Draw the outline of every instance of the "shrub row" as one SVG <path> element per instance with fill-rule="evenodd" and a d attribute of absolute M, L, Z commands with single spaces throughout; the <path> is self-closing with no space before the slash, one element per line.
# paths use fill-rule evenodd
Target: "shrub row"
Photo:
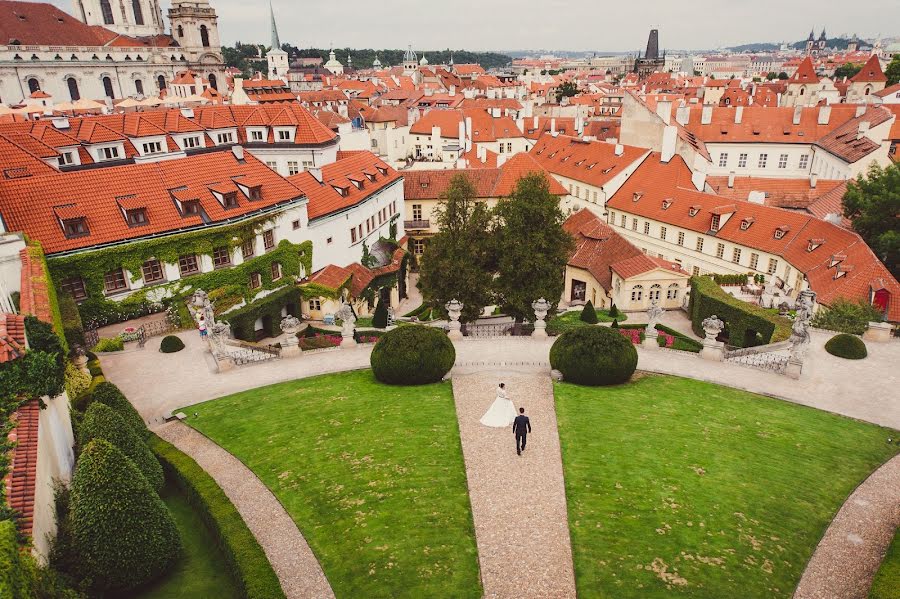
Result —
<path fill-rule="evenodd" d="M 124 340 L 120 337 L 116 337 L 112 338 L 101 338 L 98 342 L 92 349 L 96 352 L 107 352 L 122 351 L 124 348 Z"/>
<path fill-rule="evenodd" d="M 791 328 L 789 320 L 770 313 L 760 307 L 740 300 L 723 291 L 712 278 L 704 276 L 691 277 L 691 290 L 689 311 L 691 318 L 693 331 L 700 337 L 704 336 L 702 325 L 703 320 L 714 314 L 725 323 L 730 345 L 738 347 L 748 347 L 787 340 L 790 336 Z"/>
<path fill-rule="evenodd" d="M 713 274 L 712 276 L 715 283 L 719 285 L 746 285 L 749 276 L 745 274 Z"/>
<path fill-rule="evenodd" d="M 659 331 L 669 334 L 675 338 L 674 344 L 670 349 L 699 353 L 702 349 L 702 343 L 695 340 L 674 329 L 658 323 L 655 328 Z M 631 324 L 627 325 L 622 325 L 617 328 L 628 329 L 639 329 L 644 330 L 647 325 L 637 324 Z M 662 338 L 659 336 L 660 345 L 662 346 Z M 642 332 L 641 340 L 644 336 Z"/>
<path fill-rule="evenodd" d="M 247 599 L 275 599 L 284 597 L 279 581 L 262 549 L 231 502 L 213 479 L 191 458 L 154 434 L 148 443 L 162 464 L 168 479 L 174 482 L 201 516 L 211 531 L 227 561 L 233 577 L 240 585 Z"/>

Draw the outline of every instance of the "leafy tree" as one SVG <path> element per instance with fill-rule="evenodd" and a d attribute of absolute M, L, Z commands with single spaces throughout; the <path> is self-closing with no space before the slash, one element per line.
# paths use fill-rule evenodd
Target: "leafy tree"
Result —
<path fill-rule="evenodd" d="M 532 173 L 518 180 L 513 193 L 496 206 L 497 223 L 493 237 L 497 253 L 497 275 L 494 282 L 499 303 L 506 313 L 520 321 L 534 318 L 531 303 L 541 297 L 545 298 L 555 307 L 563 291 L 565 266 L 574 247 L 574 240 L 562 227 L 565 219 L 556 197 L 550 194 L 548 178 L 538 173 Z"/>
<path fill-rule="evenodd" d="M 845 77 L 850 78 L 856 75 L 861 70 L 863 65 L 849 62 L 836 68 L 834 75 L 834 79 L 842 79 Z"/>
<path fill-rule="evenodd" d="M 900 164 L 893 164 L 884 168 L 874 164 L 869 170 L 866 177 L 860 176 L 849 184 L 843 199 L 843 212 L 845 217 L 851 219 L 853 228 L 867 243 L 895 277 L 900 277 Z"/>
<path fill-rule="evenodd" d="M 880 322 L 883 318 L 878 309 L 864 301 L 854 302 L 843 299 L 837 299 L 827 308 L 823 307 L 815 315 L 812 320 L 812 325 L 819 328 L 857 335 L 865 332 L 869 322 Z"/>
<path fill-rule="evenodd" d="M 888 65 L 884 72 L 887 78 L 887 86 L 891 86 L 900 82 L 900 54 L 894 56 L 892 60 Z"/>
<path fill-rule="evenodd" d="M 789 77 L 786 72 L 782 71 L 783 72 L 779 72 L 778 77 L 779 80 L 787 80 L 790 78 Z"/>
<path fill-rule="evenodd" d="M 434 211 L 432 216 L 441 231 L 430 239 L 421 258 L 419 287 L 427 304 L 442 310 L 446 302 L 456 298 L 464 304 L 462 315 L 463 321 L 471 321 L 478 317 L 485 306 L 491 304 L 491 282 L 492 276 L 488 232 L 490 228 L 491 214 L 484 204 L 475 201 L 476 191 L 468 176 L 460 173 L 454 176 L 442 201 Z"/>
<path fill-rule="evenodd" d="M 766 75 L 766 79 L 769 81 L 771 81 L 777 78 L 779 76 L 774 72 L 770 72 Z"/>
<path fill-rule="evenodd" d="M 598 320 L 594 307 L 591 300 L 589 300 L 584 307 L 580 316 L 580 320 L 586 323 L 591 324 L 597 324 Z"/>
<path fill-rule="evenodd" d="M 556 88 L 556 96 L 557 102 L 560 102 L 563 97 L 575 97 L 579 92 L 577 84 L 573 81 L 565 81 Z"/>

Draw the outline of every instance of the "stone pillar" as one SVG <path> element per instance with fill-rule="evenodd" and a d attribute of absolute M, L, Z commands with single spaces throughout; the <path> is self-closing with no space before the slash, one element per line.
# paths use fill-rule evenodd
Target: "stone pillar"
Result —
<path fill-rule="evenodd" d="M 724 323 L 714 315 L 702 321 L 702 325 L 705 335 L 703 342 L 703 348 L 700 353 L 700 358 L 713 361 L 724 361 L 724 343 L 715 340 L 717 336 L 724 328 Z"/>
<path fill-rule="evenodd" d="M 531 304 L 535 314 L 534 330 L 532 334 L 532 338 L 537 339 L 546 339 L 548 336 L 546 330 L 546 317 L 551 305 L 543 296 Z"/>
<path fill-rule="evenodd" d="M 799 379 L 802 371 L 802 360 L 795 357 L 791 357 L 788 361 L 785 370 L 784 374 L 790 378 L 795 379 Z"/>
<path fill-rule="evenodd" d="M 866 330 L 863 335 L 863 339 L 867 341 L 878 342 L 888 342 L 891 340 L 892 326 L 890 323 L 884 322 L 869 322 Z"/>
<path fill-rule="evenodd" d="M 287 335 L 282 345 L 281 357 L 293 357 L 301 355 L 301 351 L 299 347 L 299 341 L 297 337 L 301 324 L 298 318 L 289 315 L 282 319 L 280 325 L 281 331 Z"/>
<path fill-rule="evenodd" d="M 464 304 L 455 299 L 453 299 L 445 304 L 445 309 L 447 310 L 450 321 L 448 325 L 448 338 L 452 341 L 462 340 L 463 336 L 461 332 L 461 325 L 459 321 Z"/>

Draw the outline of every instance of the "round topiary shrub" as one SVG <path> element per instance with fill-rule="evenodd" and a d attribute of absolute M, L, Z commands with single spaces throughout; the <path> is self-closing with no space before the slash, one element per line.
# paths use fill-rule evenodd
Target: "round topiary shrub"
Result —
<path fill-rule="evenodd" d="M 138 468 L 156 492 L 162 488 L 164 481 L 163 470 L 158 460 L 144 441 L 111 407 L 99 402 L 93 402 L 87 409 L 83 420 L 79 428 L 79 442 L 82 447 L 86 447 L 93 439 L 102 439 L 111 443 L 129 458 Z"/>
<path fill-rule="evenodd" d="M 185 346 L 182 340 L 178 336 L 170 335 L 163 338 L 161 342 L 160 349 L 161 353 L 174 353 L 182 350 Z"/>
<path fill-rule="evenodd" d="M 166 507 L 131 460 L 111 444 L 98 438 L 87 445 L 78 460 L 72 484 L 69 521 L 74 549 L 82 562 L 80 574 L 97 594 L 127 592 L 162 576 L 180 559 L 181 543 L 176 526 Z"/>
<path fill-rule="evenodd" d="M 565 381 L 588 386 L 613 385 L 627 382 L 635 370 L 638 358 L 637 352 L 632 343 L 617 331 L 606 327 L 580 327 L 566 332 L 555 341 L 550 352 L 551 368 L 562 372 Z"/>
<path fill-rule="evenodd" d="M 830 354 L 841 358 L 857 360 L 862 359 L 867 357 L 867 350 L 863 341 L 859 338 L 853 335 L 844 333 L 833 336 L 825 345 L 826 351 Z"/>
<path fill-rule="evenodd" d="M 138 412 L 122 393 L 116 385 L 104 381 L 96 386 L 92 395 L 92 401 L 100 402 L 114 409 L 119 415 L 140 437 L 144 439 L 148 438 L 150 434 L 144 421 Z"/>
<path fill-rule="evenodd" d="M 371 354 L 370 363 L 375 377 L 383 383 L 399 385 L 414 385 L 438 382 L 452 367 L 455 361 L 455 348 L 443 330 L 431 327 L 411 325 L 399 327 L 382 335 L 377 342 Z"/>
<path fill-rule="evenodd" d="M 586 323 L 591 324 L 598 324 L 598 319 L 594 307 L 590 299 L 584 307 L 580 316 L 580 320 Z"/>

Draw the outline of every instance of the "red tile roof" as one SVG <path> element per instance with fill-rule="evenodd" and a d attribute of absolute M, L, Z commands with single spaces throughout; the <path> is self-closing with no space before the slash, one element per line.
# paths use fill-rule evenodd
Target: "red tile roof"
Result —
<path fill-rule="evenodd" d="M 309 282 L 317 284 L 335 290 L 344 285 L 353 274 L 349 269 L 331 264 L 310 275 Z"/>
<path fill-rule="evenodd" d="M 789 83 L 794 84 L 817 83 L 820 79 L 814 69 L 811 58 L 808 55 L 800 64 L 797 70 L 789 79 Z"/>
<path fill-rule="evenodd" d="M 622 156 L 615 156 L 616 145 L 598 141 L 586 141 L 572 137 L 560 135 L 556 137 L 547 134 L 541 137 L 529 153 L 545 168 L 553 174 L 586 183 L 597 187 L 601 187 L 646 155 L 647 150 L 631 146 L 622 145 Z"/>
<path fill-rule="evenodd" d="M 21 266 L 20 303 L 20 314 L 25 315 L 31 315 L 46 323 L 52 323 L 53 319 L 48 286 L 48 275 L 44 269 L 41 249 L 35 245 L 21 250 L 19 255 Z M 59 335 L 63 331 L 57 331 Z"/>
<path fill-rule="evenodd" d="M 0 363 L 8 362 L 23 356 L 26 349 L 26 344 L 24 324 L 24 315 L 8 314 L 0 314 Z"/>
<path fill-rule="evenodd" d="M 880 148 L 880 140 L 876 142 L 865 135 L 859 136 L 860 124 L 867 123 L 871 128 L 880 125 L 893 118 L 892 113 L 885 109 L 878 107 L 868 109 L 864 114 L 849 121 L 827 134 L 817 141 L 816 145 L 849 163 L 857 162 Z"/>
<path fill-rule="evenodd" d="M 880 61 L 877 55 L 872 54 L 860 71 L 850 79 L 853 82 L 871 82 L 875 83 L 880 82 L 887 82 L 887 78 L 883 72 L 881 66 Z"/>
<path fill-rule="evenodd" d="M 815 188 L 811 187 L 809 178 L 774 178 L 743 176 L 735 176 L 732 188 L 728 186 L 728 177 L 716 176 L 709 176 L 706 181 L 712 188 L 717 195 L 734 200 L 747 201 L 751 191 L 760 191 L 765 193 L 765 205 L 796 209 L 804 209 L 820 197 L 845 183 L 839 180 L 818 180 Z"/>
<path fill-rule="evenodd" d="M 458 139 L 459 135 L 459 125 L 468 118 L 472 118 L 472 143 L 492 142 L 502 139 L 516 138 L 524 136 L 514 121 L 508 117 L 502 117 L 494 118 L 482 109 L 475 108 L 463 110 L 432 110 L 416 122 L 410 129 L 410 133 L 416 135 L 431 135 L 432 127 L 439 127 L 441 138 Z"/>
<path fill-rule="evenodd" d="M 4 45 L 13 40 L 24 46 L 36 45 L 59 46 L 103 46 L 107 45 L 124 46 L 142 46 L 157 45 L 154 40 L 146 40 L 119 35 L 112 31 L 99 26 L 88 26 L 50 3 L 25 2 L 10 0 L 0 0 L 0 39 Z"/>
<path fill-rule="evenodd" d="M 537 126 L 535 126 L 534 117 L 524 119 L 524 134 L 527 139 L 537 140 L 545 134 L 549 134 L 555 125 L 555 132 L 561 135 L 578 136 L 575 127 L 575 118 L 569 117 L 537 117 Z"/>
<path fill-rule="evenodd" d="M 8 433 L 8 440 L 14 445 L 9 454 L 9 471 L 4 480 L 8 505 L 18 514 L 17 525 L 22 534 L 30 536 L 33 529 L 34 505 L 38 451 L 38 435 L 40 412 L 39 400 L 34 399 L 20 406 L 14 417 L 16 426 Z"/>

